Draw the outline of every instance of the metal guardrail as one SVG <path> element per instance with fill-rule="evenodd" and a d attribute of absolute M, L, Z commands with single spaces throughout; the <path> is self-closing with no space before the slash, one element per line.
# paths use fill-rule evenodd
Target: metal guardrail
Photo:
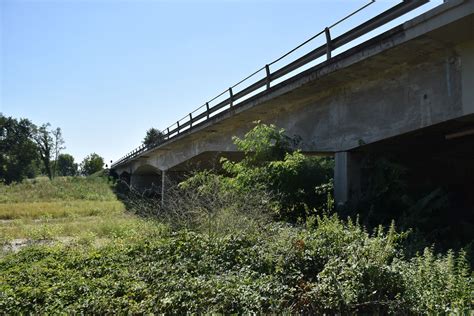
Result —
<path fill-rule="evenodd" d="M 162 131 L 163 137 L 162 141 L 151 146 L 142 145 L 136 148 L 112 164 L 111 167 L 115 167 L 137 157 L 142 153 L 157 147 L 178 136 L 184 131 L 195 128 L 199 124 L 203 123 L 209 120 L 221 110 L 221 112 L 228 111 L 237 106 L 236 101 L 264 87 L 269 90 L 272 82 L 287 75 L 292 72 L 325 55 L 327 56 L 327 60 L 331 59 L 332 51 L 346 44 L 411 11 L 429 2 L 429 0 L 406 0 L 352 29 L 333 39 L 332 40 L 330 30 L 337 25 L 374 3 L 377 0 L 370 0 L 370 2 L 315 35 L 285 54 L 251 74 L 221 93 Z M 295 60 L 276 70 L 271 73 L 270 67 L 316 38 L 324 34 L 326 38 L 326 44 L 320 46 Z M 265 76 L 234 94 L 235 88 L 265 70 Z M 228 93 L 229 97 L 212 106 L 209 104 Z"/>

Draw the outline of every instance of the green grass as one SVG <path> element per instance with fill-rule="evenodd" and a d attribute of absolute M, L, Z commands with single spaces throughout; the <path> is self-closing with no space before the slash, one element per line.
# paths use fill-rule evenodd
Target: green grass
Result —
<path fill-rule="evenodd" d="M 124 205 L 116 197 L 106 179 L 99 177 L 88 178 L 62 177 L 50 181 L 46 178 L 31 180 L 8 186 L 0 184 L 0 245 L 8 246 L 12 241 L 23 240 L 25 245 L 28 241 L 47 241 L 51 243 L 67 240 L 69 242 L 88 242 L 94 244 L 103 244 L 119 237 L 124 238 L 140 234 L 154 234 L 165 226 L 144 220 L 126 212 Z"/>
<path fill-rule="evenodd" d="M 115 201 L 116 197 L 112 191 L 104 178 L 96 177 L 91 178 L 79 177 L 60 177 L 50 180 L 42 178 L 9 185 L 0 185 L 0 203 L 15 203 L 38 202 L 70 201 L 75 200 L 106 201 Z"/>
<path fill-rule="evenodd" d="M 125 211 L 123 204 L 118 201 L 100 201 L 78 200 L 72 200 L 70 201 L 40 202 L 12 203 L 0 203 L 0 220 L 27 219 L 46 219 L 66 217 L 71 218 L 83 216 L 93 216 L 121 212 Z"/>

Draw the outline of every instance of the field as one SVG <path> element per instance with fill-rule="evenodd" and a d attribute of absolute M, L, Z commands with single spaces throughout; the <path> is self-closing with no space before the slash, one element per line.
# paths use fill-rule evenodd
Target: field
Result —
<path fill-rule="evenodd" d="M 2 250 L 0 254 L 0 314 L 146 314 L 155 313 L 174 314 L 197 313 L 379 313 L 468 313 L 472 311 L 474 290 L 471 271 L 462 253 L 435 254 L 429 249 L 412 258 L 405 258 L 401 244 L 406 234 L 397 232 L 394 227 L 378 229 L 370 233 L 357 223 L 341 220 L 335 215 L 322 215 L 297 226 L 255 215 L 266 211 L 252 203 L 252 197 L 237 197 L 213 190 L 202 204 L 191 194 L 190 223 L 180 227 L 162 217 L 143 218 L 135 215 L 117 199 L 106 179 L 98 178 L 59 178 L 52 181 L 44 180 L 31 181 L 9 186 L 0 185 L 0 231 Z M 146 202 L 135 201 L 129 204 L 150 211 L 159 210 L 159 202 L 151 200 Z M 178 197 L 176 203 L 181 208 L 190 207 Z M 213 212 L 203 213 L 199 208 Z M 231 203 L 241 200 L 245 203 Z"/>
<path fill-rule="evenodd" d="M 139 232 L 145 232 L 149 229 L 155 229 L 157 226 L 126 212 L 123 204 L 116 197 L 107 182 L 101 178 L 57 178 L 52 181 L 45 179 L 39 179 L 9 186 L 0 185 L 0 241 L 3 252 L 17 250 L 23 246 L 32 244 L 77 243 L 83 244 L 88 242 L 101 243 L 110 242 L 113 238 L 130 236 Z"/>

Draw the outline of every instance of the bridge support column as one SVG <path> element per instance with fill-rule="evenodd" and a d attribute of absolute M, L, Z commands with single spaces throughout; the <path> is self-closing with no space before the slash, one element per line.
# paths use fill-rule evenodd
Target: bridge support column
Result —
<path fill-rule="evenodd" d="M 345 205 L 349 202 L 357 199 L 360 192 L 360 158 L 357 153 L 347 152 L 337 152 L 335 155 L 334 184 L 334 195 L 337 208 Z"/>
<path fill-rule="evenodd" d="M 165 194 L 166 176 L 166 171 L 164 170 L 162 170 L 162 178 L 161 195 L 161 206 L 164 207 L 165 199 Z"/>

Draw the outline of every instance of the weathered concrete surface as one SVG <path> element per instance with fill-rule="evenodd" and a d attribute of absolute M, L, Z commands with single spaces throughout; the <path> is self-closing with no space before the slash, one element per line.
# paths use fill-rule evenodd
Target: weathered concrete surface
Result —
<path fill-rule="evenodd" d="M 338 184 L 335 188 L 334 193 L 334 198 L 338 206 L 342 206 L 351 199 L 353 199 L 360 194 L 360 185 L 361 157 L 360 153 L 344 152 L 337 152 L 335 155 L 335 165 L 334 182 Z"/>
<path fill-rule="evenodd" d="M 452 0 L 402 25 L 347 51 L 322 64 L 295 76 L 239 104 L 229 111 L 219 114 L 211 120 L 194 128 L 129 162 L 115 167 L 118 173 L 126 171 L 133 175 L 138 169 L 149 166 L 159 170 L 166 170 L 179 166 L 184 166 L 186 162 L 201 157 L 208 160 L 206 153 L 231 153 L 237 151 L 232 141 L 232 135 L 241 136 L 253 126 L 252 122 L 258 120 L 285 128 L 290 135 L 301 136 L 303 151 L 309 153 L 332 153 L 350 151 L 363 144 L 369 144 L 447 121 L 463 119 L 474 112 L 474 0 Z"/>

